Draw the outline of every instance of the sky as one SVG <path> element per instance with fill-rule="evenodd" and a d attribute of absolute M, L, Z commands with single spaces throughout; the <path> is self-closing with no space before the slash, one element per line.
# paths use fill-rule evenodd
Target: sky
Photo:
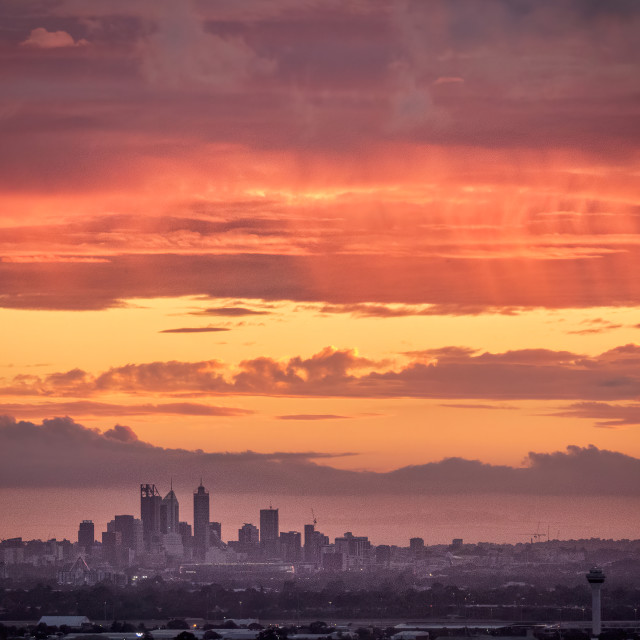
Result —
<path fill-rule="evenodd" d="M 370 534 L 373 542 L 403 544 L 418 534 L 429 544 L 453 539 L 523 542 L 540 529 L 553 537 L 636 537 L 640 521 L 640 47 L 640 5 L 634 0 L 272 0 L 51 0 L 3 0 L 0 11 L 0 417 L 1 536 L 76 538 L 79 519 L 93 519 L 100 529 L 116 512 L 138 513 L 138 484 L 151 482 L 165 494 L 172 477 L 184 519 L 192 521 L 191 494 L 202 476 L 226 540 L 269 503 L 280 508 L 282 527 L 298 530 L 315 515 L 325 534 Z"/>

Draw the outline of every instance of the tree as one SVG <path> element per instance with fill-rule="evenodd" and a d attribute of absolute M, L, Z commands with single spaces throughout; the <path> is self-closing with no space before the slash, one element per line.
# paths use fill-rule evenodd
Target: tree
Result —
<path fill-rule="evenodd" d="M 227 629 L 236 629 L 239 627 L 238 626 L 233 620 L 229 619 L 230 620 L 226 620 L 222 626 L 222 628 Z"/>
<path fill-rule="evenodd" d="M 186 630 L 190 627 L 184 619 L 172 619 L 167 622 L 166 629 L 182 629 Z"/>
<path fill-rule="evenodd" d="M 328 629 L 326 623 L 323 621 L 315 621 L 311 623 L 310 622 L 309 627 L 309 633 L 314 634 L 319 634 L 328 633 Z"/>
<path fill-rule="evenodd" d="M 257 637 L 257 640 L 286 640 L 287 634 L 286 630 L 282 628 L 278 627 L 269 627 L 261 631 L 260 631 Z"/>

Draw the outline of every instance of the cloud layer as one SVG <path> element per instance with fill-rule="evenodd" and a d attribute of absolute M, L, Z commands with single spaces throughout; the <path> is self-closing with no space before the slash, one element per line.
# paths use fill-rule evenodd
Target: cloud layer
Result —
<path fill-rule="evenodd" d="M 369 359 L 350 349 L 340 350 L 328 347 L 308 358 L 296 357 L 279 360 L 266 356 L 243 361 L 236 367 L 214 360 L 195 362 L 166 361 L 119 366 L 95 375 L 79 369 L 39 376 L 34 374 L 19 374 L 0 387 L 0 394 L 18 396 L 92 396 L 106 393 L 149 394 L 175 394 L 180 396 L 233 395 L 386 398 L 399 397 L 418 398 L 576 400 L 600 401 L 635 400 L 640 394 L 640 346 L 627 344 L 594 356 L 544 349 L 524 349 L 499 353 L 481 352 L 462 347 L 449 347 L 408 353 L 409 362 L 403 365 Z"/>
<path fill-rule="evenodd" d="M 394 494 L 409 495 L 452 494 L 461 492 L 560 495 L 640 495 L 637 480 L 640 469 L 640 459 L 590 446 L 585 448 L 570 446 L 567 451 L 548 454 L 530 452 L 523 467 L 495 466 L 472 460 L 453 458 L 399 469 L 386 473 L 339 470 L 318 462 L 333 456 L 316 452 L 262 454 L 251 452 L 232 454 L 161 448 L 139 440 L 129 427 L 118 425 L 103 432 L 86 428 L 69 418 L 55 418 L 36 424 L 5 417 L 0 420 L 0 477 L 3 487 L 80 486 L 122 487 L 137 483 L 142 479 L 160 481 L 168 477 L 188 481 L 201 473 L 212 479 L 218 492 L 253 492 L 283 495 L 357 495 Z"/>
<path fill-rule="evenodd" d="M 419 313 L 470 313 L 515 308 L 638 305 L 638 286 L 640 206 L 636 175 L 638 140 L 637 62 L 640 9 L 628 0 L 611 0 L 607 3 L 485 0 L 480 11 L 473 0 L 374 3 L 294 2 L 279 0 L 268 5 L 194 2 L 82 3 L 68 0 L 47 8 L 6 0 L 0 52 L 4 75 L 0 127 L 4 151 L 0 160 L 0 252 L 0 306 L 29 309 L 105 309 L 135 297 L 198 295 L 328 303 L 360 315 L 398 315 L 381 304 L 432 305 Z M 239 310 L 212 308 L 209 315 L 240 315 Z"/>

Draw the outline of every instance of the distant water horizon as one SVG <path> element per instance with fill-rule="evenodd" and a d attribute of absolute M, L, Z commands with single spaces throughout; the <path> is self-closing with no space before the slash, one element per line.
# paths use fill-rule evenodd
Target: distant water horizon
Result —
<path fill-rule="evenodd" d="M 312 509 L 318 521 L 316 528 L 332 539 L 350 530 L 356 535 L 368 536 L 372 543 L 408 546 L 410 537 L 422 537 L 427 545 L 449 544 L 453 538 L 462 538 L 465 543 L 487 542 L 512 544 L 529 542 L 537 534 L 539 540 L 572 540 L 595 538 L 610 539 L 637 539 L 640 528 L 640 512 L 637 499 L 630 497 L 595 496 L 539 496 L 504 494 L 403 497 L 385 495 L 361 497 L 357 496 L 265 496 L 254 494 L 216 494 L 214 487 L 209 487 L 211 494 L 211 520 L 222 522 L 222 540 L 237 540 L 237 530 L 247 521 L 259 526 L 259 510 L 270 505 L 279 509 L 279 531 L 303 531 L 304 525 L 312 522 Z M 132 487 L 131 491 L 82 489 L 0 489 L 0 504 L 4 517 L 0 523 L 0 539 L 19 537 L 26 539 L 68 539 L 76 542 L 79 522 L 85 519 L 94 521 L 97 541 L 109 520 L 117 514 L 130 514 L 140 518 L 138 487 Z M 180 520 L 193 523 L 192 488 L 177 487 L 173 484 L 180 504 Z"/>

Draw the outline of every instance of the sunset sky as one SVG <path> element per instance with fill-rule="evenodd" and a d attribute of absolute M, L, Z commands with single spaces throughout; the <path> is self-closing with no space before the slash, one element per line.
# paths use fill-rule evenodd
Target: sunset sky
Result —
<path fill-rule="evenodd" d="M 416 534 L 429 544 L 457 538 L 520 542 L 539 527 L 557 537 L 637 537 L 640 520 L 640 7 L 637 0 L 66 0 L 3 0 L 0 7 L 0 405 L 0 536 L 76 538 L 79 519 L 94 519 L 99 530 L 116 513 L 138 513 L 138 483 L 156 483 L 164 495 L 173 476 L 183 518 L 192 521 L 191 493 L 202 477 L 212 496 L 211 519 L 222 520 L 224 540 L 271 502 L 281 510 L 281 529 L 301 529 L 314 509 L 325 534 L 370 534 L 373 542 L 406 544 Z"/>

